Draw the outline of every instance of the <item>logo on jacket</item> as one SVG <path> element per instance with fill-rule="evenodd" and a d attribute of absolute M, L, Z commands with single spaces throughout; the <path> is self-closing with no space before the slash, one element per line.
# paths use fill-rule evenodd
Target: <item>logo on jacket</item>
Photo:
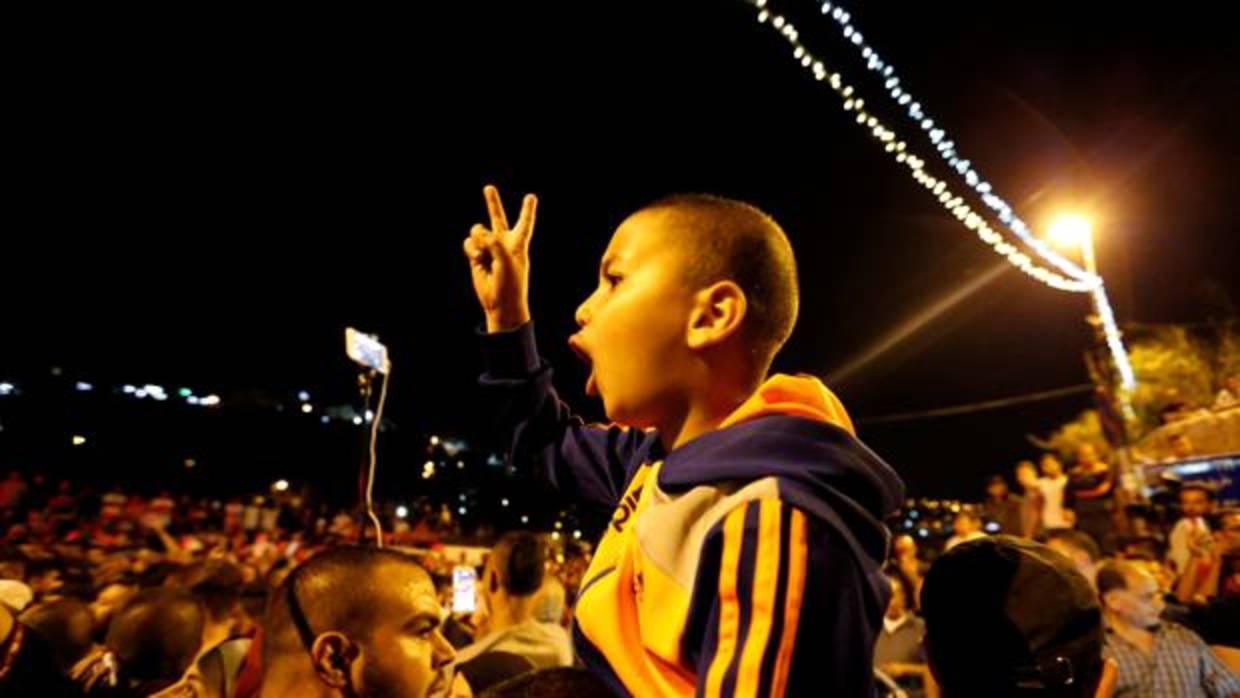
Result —
<path fill-rule="evenodd" d="M 611 524 L 614 530 L 618 533 L 622 532 L 635 511 L 637 507 L 640 495 L 643 487 L 640 485 L 625 496 L 622 500 L 613 517 Z"/>

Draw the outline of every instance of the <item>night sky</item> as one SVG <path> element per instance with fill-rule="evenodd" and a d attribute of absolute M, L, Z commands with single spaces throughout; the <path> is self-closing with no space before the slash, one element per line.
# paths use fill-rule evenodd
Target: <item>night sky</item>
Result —
<path fill-rule="evenodd" d="M 396 11 L 338 7 L 333 14 L 176 10 L 164 15 L 59 17 L 28 26 L 6 99 L 7 218 L 0 275 L 5 311 L 0 378 L 22 379 L 56 366 L 103 384 L 167 381 L 229 390 L 300 390 L 346 401 L 354 375 L 343 355 L 342 328 L 354 324 L 388 341 L 395 366 L 389 414 L 406 429 L 486 435 L 474 383 L 480 366 L 473 332 L 480 320 L 459 242 L 484 215 L 480 187 L 494 181 L 514 205 L 526 190 L 542 197 L 533 253 L 532 303 L 541 341 L 565 397 L 592 417 L 600 414 L 583 396 L 584 373 L 564 346 L 576 305 L 589 293 L 609 234 L 628 212 L 669 192 L 702 191 L 742 198 L 770 211 L 789 233 L 798 256 L 802 287 L 800 324 L 776 367 L 830 376 L 929 307 L 1004 262 L 947 214 L 844 113 L 836 96 L 797 66 L 786 44 L 742 2 L 665 2 L 616 3 L 449 3 Z M 855 21 L 969 159 L 1035 228 L 1061 206 L 1085 207 L 1097 215 L 1098 259 L 1121 323 L 1199 322 L 1235 314 L 1240 292 L 1237 228 L 1240 68 L 1229 10 L 1203 2 L 1143 9 L 1131 3 L 885 3 L 849 6 Z M 832 385 L 859 420 L 1085 383 L 1086 298 L 1052 290 L 1012 269 Z M 862 426 L 862 437 L 926 495 L 977 496 L 981 477 L 1034 452 L 1024 435 L 1045 433 L 1089 404 L 1080 396 L 961 417 Z M 796 19 L 803 39 L 877 104 L 881 88 L 813 3 L 771 0 Z"/>

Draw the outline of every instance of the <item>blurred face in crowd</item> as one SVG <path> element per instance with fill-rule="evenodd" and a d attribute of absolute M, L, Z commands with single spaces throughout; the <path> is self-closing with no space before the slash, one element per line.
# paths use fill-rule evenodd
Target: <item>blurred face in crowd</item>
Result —
<path fill-rule="evenodd" d="M 971 515 L 961 514 L 956 517 L 954 523 L 954 530 L 957 535 L 964 536 L 981 531 L 981 524 L 980 520 Z"/>
<path fill-rule="evenodd" d="M 1040 463 L 1043 476 L 1054 479 L 1060 477 L 1063 473 L 1063 467 L 1057 458 L 1050 454 L 1043 456 Z"/>
<path fill-rule="evenodd" d="M 904 616 L 907 610 L 907 600 L 906 600 L 903 586 L 897 578 L 893 576 L 888 576 L 891 587 L 891 597 L 886 614 L 887 618 L 893 620 L 897 620 Z"/>
<path fill-rule="evenodd" d="M 1071 560 L 1078 571 L 1089 581 L 1091 585 L 1095 584 L 1097 571 L 1094 563 L 1090 558 L 1088 553 L 1075 547 L 1064 540 L 1056 538 L 1052 538 L 1047 541 L 1046 545 Z"/>
<path fill-rule="evenodd" d="M 1224 555 L 1240 555 L 1240 513 L 1232 512 L 1226 514 L 1221 518 L 1219 531 L 1217 537 L 1219 552 Z"/>
<path fill-rule="evenodd" d="M 54 595 L 62 589 L 64 585 L 60 570 L 51 569 L 31 578 L 30 585 L 36 596 L 47 596 Z"/>
<path fill-rule="evenodd" d="M 0 579 L 12 579 L 19 580 L 25 578 L 24 566 L 21 562 L 13 560 L 0 561 Z"/>
<path fill-rule="evenodd" d="M 896 560 L 916 557 L 917 553 L 917 546 L 915 541 L 912 536 L 906 535 L 901 535 L 896 537 L 893 545 L 893 555 Z"/>
<path fill-rule="evenodd" d="M 1096 452 L 1093 446 L 1089 444 L 1083 444 L 1077 449 L 1076 459 L 1078 465 L 1092 465 L 1098 462 L 1098 458 Z"/>
<path fill-rule="evenodd" d="M 1108 612 L 1121 621 L 1131 626 L 1146 629 L 1158 624 L 1165 605 L 1157 580 L 1145 570 L 1134 566 L 1125 571 L 1127 589 L 1115 589 L 1104 595 L 1103 602 Z"/>
<path fill-rule="evenodd" d="M 1009 493 L 1009 489 L 1005 481 L 1001 479 L 995 479 L 988 484 L 987 491 L 988 495 L 993 499 L 999 500 L 1007 497 Z"/>
<path fill-rule="evenodd" d="M 1208 516 L 1211 512 L 1213 503 L 1205 492 L 1198 489 L 1186 489 L 1181 491 L 1179 497 L 1182 514 L 1185 518 L 1195 518 Z"/>

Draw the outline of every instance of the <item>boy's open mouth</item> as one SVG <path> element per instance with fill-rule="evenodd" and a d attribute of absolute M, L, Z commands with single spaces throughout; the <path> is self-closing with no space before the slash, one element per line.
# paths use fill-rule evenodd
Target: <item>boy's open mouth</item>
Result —
<path fill-rule="evenodd" d="M 586 365 L 590 370 L 586 383 L 585 389 L 586 395 L 591 397 L 598 396 L 598 389 L 592 359 L 586 351 L 578 335 L 574 335 L 569 338 L 568 343 L 570 347 L 574 352 Z"/>

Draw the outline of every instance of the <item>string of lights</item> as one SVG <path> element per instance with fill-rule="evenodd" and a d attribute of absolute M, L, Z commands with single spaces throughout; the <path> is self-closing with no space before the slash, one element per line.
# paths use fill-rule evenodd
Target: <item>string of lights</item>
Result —
<path fill-rule="evenodd" d="M 821 11 L 840 25 L 845 39 L 859 49 L 869 69 L 882 75 L 889 96 L 909 114 L 928 135 L 940 156 L 997 215 L 1000 220 L 1037 256 L 1055 269 L 1042 265 L 996 230 L 941 178 L 929 172 L 924 159 L 916 154 L 897 133 L 866 108 L 865 101 L 841 73 L 831 70 L 799 40 L 799 32 L 790 20 L 767 9 L 767 0 L 748 0 L 756 9 L 759 24 L 768 24 L 782 35 L 793 48 L 793 57 L 820 82 L 825 82 L 841 97 L 845 111 L 856 114 L 855 121 L 866 128 L 896 162 L 908 168 L 911 177 L 936 197 L 940 204 L 998 254 L 1024 273 L 1058 290 L 1092 294 L 1107 345 L 1113 355 L 1123 388 L 1130 390 L 1135 386 L 1135 378 L 1101 278 L 1055 253 L 1045 242 L 1034 236 L 1025 223 L 1016 217 L 1010 206 L 993 192 L 993 186 L 981 178 L 971 162 L 959 156 L 954 142 L 927 116 L 923 107 L 901 86 L 893 66 L 882 60 L 852 23 L 848 12 L 828 1 L 820 4 Z"/>

